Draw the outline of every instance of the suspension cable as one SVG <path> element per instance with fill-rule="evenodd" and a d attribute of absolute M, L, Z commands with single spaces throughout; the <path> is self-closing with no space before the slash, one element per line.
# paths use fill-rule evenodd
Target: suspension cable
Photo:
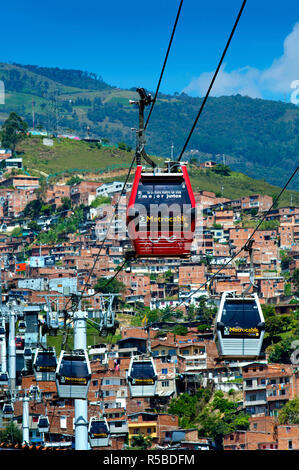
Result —
<path fill-rule="evenodd" d="M 135 162 L 136 155 L 134 155 L 122 189 L 110 220 L 108 225 L 104 239 L 103 239 L 92 267 L 89 273 L 87 280 L 84 285 L 83 289 L 78 297 L 76 301 L 77 307 L 82 299 L 84 293 L 89 282 L 93 272 L 95 268 L 99 258 L 105 242 L 107 238 L 109 230 L 114 218 L 122 197 L 125 191 L 126 186 L 132 170 L 134 162 Z M 73 298 L 69 298 L 64 308 L 66 309 L 69 303 L 72 299 Z"/>
<path fill-rule="evenodd" d="M 170 310 L 173 311 L 183 304 L 191 297 L 195 294 L 203 287 L 204 287 L 214 279 L 222 270 L 238 256 L 241 252 L 247 248 L 249 243 L 262 223 L 271 211 L 278 200 L 286 189 L 289 184 L 296 174 L 299 169 L 299 164 L 293 172 L 284 186 L 279 193 L 274 199 L 271 206 L 262 218 L 255 228 L 253 232 L 248 239 L 245 244 L 241 247 L 239 251 L 234 254 L 228 261 L 217 270 L 210 279 L 201 284 L 195 291 L 190 293 L 186 298 L 177 305 Z"/>
<path fill-rule="evenodd" d="M 169 53 L 172 43 L 176 28 L 180 14 L 183 2 L 183 0 L 181 0 L 180 3 L 177 14 L 176 18 L 169 43 L 164 61 L 161 72 L 160 76 L 156 90 L 148 116 L 144 127 L 144 132 L 146 129 L 152 112 L 156 101 L 160 86 L 164 72 L 166 65 Z"/>
<path fill-rule="evenodd" d="M 133 166 L 136 156 L 136 154 L 132 161 L 123 187 L 121 193 L 110 221 L 107 229 L 106 234 L 103 240 L 97 255 L 94 261 L 92 268 L 89 273 L 88 277 L 80 296 L 78 300 L 78 305 L 81 300 L 94 270 L 102 249 L 106 240 L 108 233 L 117 209 L 121 198 L 123 194 Z M 171 46 L 180 14 L 183 2 L 183 0 L 181 0 L 180 3 L 169 43 L 164 61 L 156 90 L 148 116 L 145 124 L 144 129 L 145 130 L 148 124 L 153 108 L 155 104 L 160 86 L 166 65 Z M 120 268 L 111 279 L 108 280 L 105 287 L 111 283 L 116 277 L 126 264 L 128 261 L 126 259 Z M 69 302 L 67 302 L 67 306 Z"/>
<path fill-rule="evenodd" d="M 241 16 L 246 3 L 246 0 L 244 0 L 234 25 L 227 42 L 216 70 L 210 84 L 199 111 L 190 132 L 179 156 L 177 161 L 180 161 L 185 151 L 191 137 L 195 128 L 199 118 L 202 112 L 213 85 L 217 76 L 229 46 Z"/>

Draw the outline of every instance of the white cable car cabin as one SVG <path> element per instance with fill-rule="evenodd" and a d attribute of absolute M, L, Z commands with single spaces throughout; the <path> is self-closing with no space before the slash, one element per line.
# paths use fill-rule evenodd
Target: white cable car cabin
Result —
<path fill-rule="evenodd" d="M 26 332 L 26 322 L 24 320 L 20 320 L 18 326 L 18 330 L 20 334 L 22 334 Z"/>
<path fill-rule="evenodd" d="M 43 350 L 38 348 L 35 353 L 35 356 L 33 362 L 33 369 L 36 381 L 55 381 L 55 377 L 57 362 L 56 352 L 54 348 L 50 348 L 47 350 Z"/>
<path fill-rule="evenodd" d="M 32 358 L 32 352 L 31 348 L 25 348 L 24 351 L 24 359 L 27 360 L 31 360 Z"/>
<path fill-rule="evenodd" d="M 9 419 L 13 418 L 14 414 L 14 408 L 12 403 L 5 403 L 3 407 L 3 418 Z"/>
<path fill-rule="evenodd" d="M 152 358 L 140 358 L 132 357 L 130 363 L 128 374 L 128 380 L 131 397 L 150 397 L 156 394 L 157 379 L 157 375 L 154 363 Z"/>
<path fill-rule="evenodd" d="M 0 372 L 0 387 L 3 386 L 7 386 L 9 383 L 9 376 L 7 372 Z"/>
<path fill-rule="evenodd" d="M 49 329 L 49 333 L 51 336 L 56 335 L 57 332 L 59 328 L 59 316 L 58 312 L 54 311 L 49 311 L 51 312 L 47 312 L 47 318 L 46 322 Z"/>
<path fill-rule="evenodd" d="M 47 433 L 49 430 L 49 420 L 47 416 L 40 415 L 38 421 L 38 431 L 41 433 Z"/>
<path fill-rule="evenodd" d="M 56 371 L 56 383 L 58 396 L 61 398 L 86 399 L 91 379 L 91 373 L 90 364 L 86 350 L 75 350 L 70 352 L 62 351 L 59 360 Z"/>
<path fill-rule="evenodd" d="M 88 433 L 90 446 L 93 447 L 101 447 L 108 446 L 109 444 L 110 429 L 106 418 L 104 417 L 101 418 L 97 417 L 91 417 L 89 423 Z"/>
<path fill-rule="evenodd" d="M 261 352 L 264 334 L 265 326 L 264 318 L 258 297 L 256 293 L 251 294 L 247 294 L 243 296 L 233 294 L 230 292 L 224 292 L 222 295 L 217 317 L 216 324 L 217 343 L 220 357 L 239 358 L 257 358 L 261 356 Z"/>

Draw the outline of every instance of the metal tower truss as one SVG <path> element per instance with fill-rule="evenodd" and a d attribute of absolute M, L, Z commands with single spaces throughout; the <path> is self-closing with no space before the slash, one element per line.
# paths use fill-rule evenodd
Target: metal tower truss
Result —
<path fill-rule="evenodd" d="M 100 300 L 100 306 L 96 313 L 94 317 L 95 318 L 99 319 L 99 322 L 92 322 L 96 327 L 98 329 L 101 336 L 107 336 L 111 332 L 113 335 L 119 323 L 115 321 L 115 312 L 113 308 L 113 302 L 115 298 L 118 294 L 114 293 L 104 294 L 105 293 L 97 295 Z"/>

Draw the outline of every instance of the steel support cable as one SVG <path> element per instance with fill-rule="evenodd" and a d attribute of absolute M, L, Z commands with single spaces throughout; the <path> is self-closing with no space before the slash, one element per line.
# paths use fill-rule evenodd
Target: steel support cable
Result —
<path fill-rule="evenodd" d="M 178 21 L 180 14 L 183 2 L 183 0 L 181 0 L 180 3 L 171 36 L 162 68 L 156 90 L 149 113 L 143 130 L 146 130 L 153 108 L 156 101 L 162 79 L 168 58 L 173 39 Z M 82 298 L 90 279 L 93 271 L 94 270 L 100 254 L 107 237 L 108 232 L 119 204 L 120 200 L 122 196 L 129 177 L 136 157 L 136 154 L 132 162 L 123 188 L 119 199 L 116 205 L 115 210 L 112 217 L 107 230 L 106 235 L 103 241 L 97 256 L 95 260 L 84 287 L 80 297 L 79 303 Z M 111 283 L 116 277 L 126 264 L 129 260 L 125 260 L 121 267 L 111 279 L 109 279 L 105 287 Z"/>
<path fill-rule="evenodd" d="M 176 28 L 180 14 L 183 2 L 183 0 L 181 0 L 180 3 L 177 14 L 176 18 L 169 43 L 164 61 L 161 72 L 160 76 L 156 90 L 148 116 L 144 127 L 144 132 L 146 129 L 154 106 L 156 101 L 160 86 L 164 72 L 168 58 L 168 57 L 172 43 Z"/>
<path fill-rule="evenodd" d="M 135 161 L 136 155 L 134 155 L 128 172 L 122 189 L 111 218 L 108 225 L 104 239 L 103 239 L 98 252 L 88 276 L 87 280 L 84 285 L 83 289 L 80 296 L 77 300 L 76 303 L 78 308 L 78 306 L 82 298 L 94 270 L 108 235 L 109 230 L 114 218 L 120 202 L 123 195 L 129 178 Z M 65 310 L 72 299 L 71 297 L 67 302 L 64 307 Z"/>
<path fill-rule="evenodd" d="M 147 126 L 157 97 L 169 54 L 175 32 L 181 10 L 183 2 L 183 0 L 181 0 L 180 3 L 169 43 L 164 61 L 156 90 L 148 116 L 145 124 L 144 129 L 145 130 Z M 136 158 L 136 155 L 135 155 L 132 162 L 125 182 L 118 201 L 115 207 L 115 209 L 107 229 L 106 234 L 103 240 L 98 253 L 96 257 L 93 265 L 83 289 L 80 296 L 80 299 L 78 299 L 78 305 L 81 300 L 94 270 L 102 249 L 106 240 L 108 233 L 117 209 L 122 196 L 129 177 L 132 170 L 133 165 Z M 105 287 L 113 281 L 128 261 L 127 259 L 120 268 L 117 272 L 107 283 Z M 65 308 L 67 308 L 70 300 L 66 303 Z"/>
<path fill-rule="evenodd" d="M 180 161 L 185 151 L 191 137 L 195 128 L 199 118 L 202 112 L 209 95 L 217 76 L 225 56 L 233 36 L 241 16 L 246 3 L 246 0 L 244 0 L 241 7 L 234 25 L 227 42 L 216 70 L 213 77 L 211 81 L 207 92 L 205 96 L 199 111 L 192 127 L 186 141 L 180 154 L 177 161 Z"/>
<path fill-rule="evenodd" d="M 253 232 L 248 239 L 245 244 L 241 247 L 239 251 L 232 256 L 228 261 L 217 270 L 210 279 L 201 284 L 195 291 L 189 294 L 186 299 L 182 301 L 176 306 L 170 310 L 173 311 L 183 304 L 191 297 L 198 292 L 201 288 L 206 286 L 209 283 L 230 263 L 244 250 L 247 248 L 248 244 L 255 234 L 257 230 L 258 230 L 262 223 L 271 211 L 278 200 L 286 189 L 289 184 L 296 174 L 299 169 L 299 164 L 293 172 L 284 186 L 279 193 L 274 199 L 271 206 L 262 218 L 255 228 Z"/>

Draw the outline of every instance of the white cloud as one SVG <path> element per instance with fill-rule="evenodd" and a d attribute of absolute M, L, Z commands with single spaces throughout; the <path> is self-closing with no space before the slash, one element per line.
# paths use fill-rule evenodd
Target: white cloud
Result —
<path fill-rule="evenodd" d="M 292 32 L 286 37 L 284 44 L 283 55 L 273 61 L 272 65 L 267 69 L 261 70 L 248 66 L 228 72 L 225 70 L 226 66 L 225 64 L 221 67 L 210 94 L 212 96 L 219 96 L 237 94 L 246 95 L 255 98 L 261 98 L 268 94 L 277 95 L 291 93 L 291 83 L 295 80 L 299 80 L 299 56 L 298 52 L 299 36 L 299 22 L 297 22 L 294 27 Z M 214 72 L 204 72 L 198 77 L 193 79 L 183 91 L 191 95 L 204 96 L 212 79 Z"/>

